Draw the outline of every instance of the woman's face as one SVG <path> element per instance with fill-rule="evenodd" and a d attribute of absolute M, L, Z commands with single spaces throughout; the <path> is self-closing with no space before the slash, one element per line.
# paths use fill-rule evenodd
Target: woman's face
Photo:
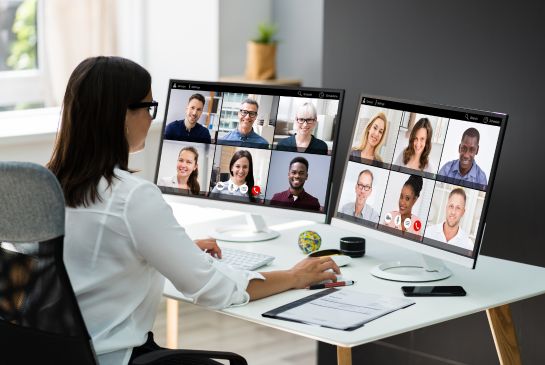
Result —
<path fill-rule="evenodd" d="M 234 181 L 237 185 L 241 185 L 245 183 L 249 170 L 249 162 L 248 158 L 244 157 L 242 157 L 235 161 L 235 162 L 232 167 L 231 171 Z"/>
<path fill-rule="evenodd" d="M 413 147 L 416 155 L 419 156 L 422 154 L 426 146 L 427 135 L 427 131 L 426 128 L 421 128 L 416 131 L 415 137 L 413 140 Z"/>
<path fill-rule="evenodd" d="M 301 113 L 297 113 L 296 119 L 297 133 L 302 136 L 308 136 L 312 135 L 312 133 L 316 125 L 316 119 L 311 113 L 303 112 Z"/>
<path fill-rule="evenodd" d="M 409 185 L 404 185 L 401 191 L 399 199 L 399 210 L 402 215 L 408 215 L 412 214 L 412 208 L 415 203 L 417 199 L 414 192 L 412 187 Z"/>
<path fill-rule="evenodd" d="M 381 141 L 383 137 L 385 128 L 385 121 L 379 118 L 378 118 L 373 121 L 369 130 L 367 138 L 367 142 L 371 147 L 375 148 Z"/>
<path fill-rule="evenodd" d="M 143 150 L 145 145 L 145 141 L 152 121 L 152 118 L 147 108 L 140 108 L 136 109 L 128 109 L 126 113 L 125 125 L 126 129 L 125 131 L 127 140 L 129 145 L 129 152 L 137 152 Z M 150 90 L 145 98 L 140 101 L 144 102 L 150 102 L 153 100 L 151 90 Z"/>
<path fill-rule="evenodd" d="M 192 172 L 196 170 L 198 166 L 197 167 L 196 155 L 192 152 L 188 150 L 183 150 L 179 155 L 177 165 L 177 172 L 178 176 L 185 177 L 189 177 Z"/>

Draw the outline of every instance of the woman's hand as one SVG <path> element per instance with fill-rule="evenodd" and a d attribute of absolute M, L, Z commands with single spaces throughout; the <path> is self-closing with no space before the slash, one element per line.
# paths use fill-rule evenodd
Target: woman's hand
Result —
<path fill-rule="evenodd" d="M 336 274 L 340 274 L 340 270 L 336 263 L 329 257 L 309 257 L 294 265 L 289 271 L 295 280 L 294 284 L 294 288 L 301 289 L 325 280 L 329 280 L 336 281 Z"/>
<path fill-rule="evenodd" d="M 313 257 L 309 257 L 304 259 L 288 270 L 278 271 L 260 272 L 267 280 L 250 280 L 247 289 L 251 300 L 255 300 L 288 290 L 296 288 L 301 289 L 325 280 L 329 280 L 336 281 L 336 274 L 340 274 L 339 266 L 329 257 L 323 257 L 317 258 Z"/>
<path fill-rule="evenodd" d="M 207 238 L 205 239 L 200 239 L 194 240 L 195 244 L 202 250 L 208 253 L 213 257 L 221 259 L 222 255 L 221 250 L 217 243 L 216 239 L 211 238 Z"/>

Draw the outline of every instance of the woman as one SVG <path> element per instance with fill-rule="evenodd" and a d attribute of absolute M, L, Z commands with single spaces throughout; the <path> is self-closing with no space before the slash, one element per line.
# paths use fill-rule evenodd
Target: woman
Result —
<path fill-rule="evenodd" d="M 202 305 L 218 308 L 239 304 L 293 288 L 303 288 L 320 280 L 334 279 L 339 270 L 332 260 L 304 260 L 288 270 L 260 274 L 232 269 L 202 251 L 206 249 L 212 254 L 221 257 L 221 250 L 213 239 L 192 241 L 178 223 L 156 185 L 132 175 L 128 167 L 129 152 L 142 150 L 157 104 L 152 98 L 150 74 L 144 69 L 132 61 L 116 57 L 96 57 L 87 59 L 78 65 L 69 79 L 63 103 L 62 121 L 49 167 L 58 178 L 63 189 L 67 206 L 64 251 L 64 261 L 81 310 L 101 365 L 131 363 L 131 353 L 141 353 L 152 346 L 153 341 L 147 341 L 162 293 L 164 275 L 183 293 Z"/>
<path fill-rule="evenodd" d="M 385 134 L 386 136 L 388 124 L 386 116 L 383 112 L 379 112 L 369 121 L 363 134 L 361 142 L 359 146 L 353 149 L 351 156 L 367 160 L 383 162 L 382 158 L 379 153 L 381 147 L 384 141 Z"/>
<path fill-rule="evenodd" d="M 254 186 L 253 167 L 253 163 L 252 156 L 248 150 L 240 150 L 235 152 L 230 160 L 229 169 L 231 177 L 227 182 L 218 182 L 214 187 L 211 193 L 214 194 L 223 194 L 240 197 L 249 197 Z"/>
<path fill-rule="evenodd" d="M 178 156 L 177 165 L 177 173 L 175 176 L 163 178 L 159 181 L 158 185 L 172 187 L 189 191 L 190 194 L 197 195 L 200 193 L 200 185 L 198 181 L 198 159 L 199 155 L 197 149 L 190 146 L 186 146 L 181 149 Z"/>
<path fill-rule="evenodd" d="M 417 235 L 421 235 L 422 232 L 420 228 L 416 229 L 414 223 L 418 221 L 421 222 L 420 218 L 413 214 L 412 213 L 412 208 L 418 199 L 423 186 L 423 180 L 421 176 L 411 175 L 403 185 L 398 202 L 399 210 L 395 210 L 385 214 L 384 225 Z M 408 223 L 406 228 L 406 220 L 409 219 Z"/>
<path fill-rule="evenodd" d="M 294 124 L 296 131 L 295 135 L 293 135 L 280 141 L 277 146 L 278 150 L 286 151 L 312 153 L 317 154 L 328 154 L 328 147 L 326 143 L 318 138 L 314 137 L 313 133 L 317 122 L 317 113 L 313 104 L 307 102 L 299 107 L 296 114 L 296 119 Z"/>
<path fill-rule="evenodd" d="M 435 173 L 436 169 L 429 160 L 429 156 L 432 146 L 431 139 L 433 132 L 430 121 L 426 118 L 420 118 L 412 128 L 409 139 L 409 144 L 397 158 L 394 163 L 395 165 L 402 166 L 412 169 L 426 172 Z"/>

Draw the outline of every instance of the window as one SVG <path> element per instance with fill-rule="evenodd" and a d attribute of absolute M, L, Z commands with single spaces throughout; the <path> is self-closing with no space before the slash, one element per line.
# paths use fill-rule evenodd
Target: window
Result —
<path fill-rule="evenodd" d="M 42 9 L 40 0 L 0 0 L 0 111 L 16 109 L 26 109 L 36 107 L 42 107 L 44 103 L 44 76 L 40 45 L 42 37 L 40 29 Z"/>

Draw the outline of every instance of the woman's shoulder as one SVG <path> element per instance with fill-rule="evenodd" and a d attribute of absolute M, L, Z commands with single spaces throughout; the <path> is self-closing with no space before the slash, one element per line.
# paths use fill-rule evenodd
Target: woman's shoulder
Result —
<path fill-rule="evenodd" d="M 152 191 L 156 191 L 160 193 L 160 189 L 153 183 L 130 172 L 116 168 L 114 171 L 115 176 L 112 184 L 114 189 L 118 191 L 123 191 L 128 193 L 140 188 L 151 189 Z"/>
<path fill-rule="evenodd" d="M 324 141 L 318 138 L 313 135 L 311 137 L 311 144 L 315 145 L 315 147 L 323 147 L 327 149 L 327 143 Z"/>

